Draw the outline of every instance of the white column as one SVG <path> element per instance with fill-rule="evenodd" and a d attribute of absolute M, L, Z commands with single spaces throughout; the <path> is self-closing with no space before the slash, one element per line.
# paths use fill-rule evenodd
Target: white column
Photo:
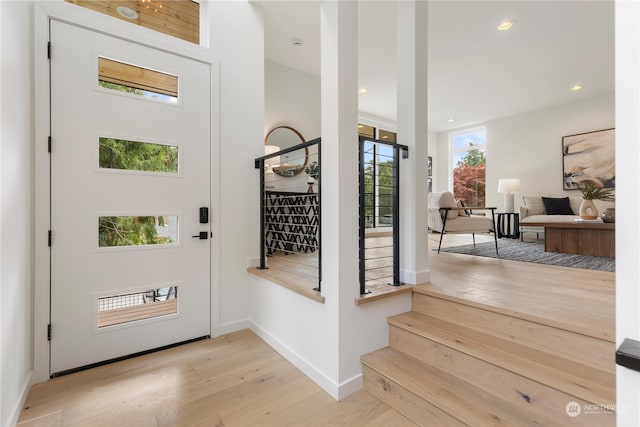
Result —
<path fill-rule="evenodd" d="M 616 90 L 615 96 L 616 128 L 616 270 L 616 343 L 618 347 L 625 338 L 640 340 L 640 290 L 638 286 L 640 279 L 640 267 L 638 260 L 640 253 L 640 225 L 638 221 L 638 213 L 640 209 L 640 173 L 637 166 L 640 161 L 640 123 L 638 119 L 640 115 L 640 4 L 636 1 L 619 1 L 615 1 L 616 38 L 615 70 Z M 640 426 L 640 373 L 618 366 L 616 372 L 617 426 Z"/>
<path fill-rule="evenodd" d="M 357 1 L 327 1 L 321 3 L 321 178 L 322 197 L 321 201 L 322 225 L 321 241 L 322 247 L 322 292 L 326 299 L 325 305 L 330 312 L 329 327 L 334 329 L 338 347 L 336 372 L 340 384 L 346 379 L 340 377 L 348 343 L 343 345 L 343 341 L 348 335 L 349 322 L 341 321 L 353 307 L 355 298 L 359 295 L 358 272 L 358 143 L 357 124 L 358 120 L 357 69 L 358 52 L 357 45 Z"/>
<path fill-rule="evenodd" d="M 430 281 L 430 273 L 428 265 L 427 224 L 427 161 L 428 157 L 427 138 L 427 1 L 402 1 L 397 3 L 397 121 L 398 143 L 409 146 L 409 159 L 400 160 L 400 237 L 401 241 L 400 258 L 401 281 L 412 285 Z"/>

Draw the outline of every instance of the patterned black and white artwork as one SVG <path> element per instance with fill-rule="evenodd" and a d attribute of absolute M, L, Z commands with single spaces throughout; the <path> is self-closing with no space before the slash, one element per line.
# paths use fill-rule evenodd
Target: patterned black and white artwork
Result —
<path fill-rule="evenodd" d="M 577 189 L 591 183 L 598 188 L 615 188 L 615 128 L 566 136 L 562 137 L 563 161 L 563 190 Z"/>

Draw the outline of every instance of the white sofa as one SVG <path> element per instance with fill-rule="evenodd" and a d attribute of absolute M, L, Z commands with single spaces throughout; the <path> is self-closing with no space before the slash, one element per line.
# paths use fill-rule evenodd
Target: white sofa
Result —
<path fill-rule="evenodd" d="M 523 206 L 521 206 L 519 212 L 520 232 L 521 240 L 524 232 L 535 232 L 537 235 L 545 230 L 541 227 L 527 226 L 527 223 L 552 222 L 572 222 L 579 217 L 579 209 L 583 199 L 579 196 L 573 197 L 569 197 L 569 204 L 574 215 L 551 215 L 547 214 L 542 198 L 542 196 L 523 196 Z M 610 202 L 598 200 L 593 200 L 600 216 L 605 209 L 614 207 L 614 202 Z M 560 198 L 567 196 L 547 196 Z"/>

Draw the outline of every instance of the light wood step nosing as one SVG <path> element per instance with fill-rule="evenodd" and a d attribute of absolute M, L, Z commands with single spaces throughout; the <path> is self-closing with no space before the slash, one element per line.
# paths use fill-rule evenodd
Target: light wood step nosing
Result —
<path fill-rule="evenodd" d="M 566 331 L 575 333 L 610 342 L 615 343 L 615 334 L 613 331 L 605 334 L 598 334 L 588 327 L 583 327 L 549 319 L 541 316 L 537 316 L 488 304 L 472 301 L 453 295 L 449 295 L 435 290 L 431 290 L 422 286 L 417 286 L 412 289 L 412 293 L 422 295 L 428 297 L 436 298 L 463 305 L 484 310 L 503 315 L 528 321 L 542 325 L 551 327 Z"/>
<path fill-rule="evenodd" d="M 603 386 L 601 381 L 591 380 L 574 372 L 569 372 L 552 367 L 503 349 L 477 350 L 469 347 L 469 343 L 481 348 L 486 347 L 485 344 L 469 337 L 463 337 L 461 341 L 444 338 L 437 333 L 432 333 L 409 326 L 398 320 L 403 315 L 399 315 L 389 319 L 389 326 L 398 327 L 412 333 L 421 338 L 429 340 L 488 363 L 492 365 L 565 393 L 576 396 L 590 403 L 599 404 L 606 402 L 615 401 L 615 375 L 604 372 L 594 368 L 586 367 L 565 359 L 564 365 L 572 364 L 579 368 L 609 379 L 613 384 L 612 388 Z M 421 316 L 428 318 L 425 314 L 417 313 Z M 457 334 L 444 331 L 452 336 Z M 440 319 L 436 319 L 442 322 L 447 322 Z M 497 354 L 492 357 L 492 352 Z M 495 339 L 505 341 L 500 338 Z M 464 328 L 457 325 L 458 328 Z"/>

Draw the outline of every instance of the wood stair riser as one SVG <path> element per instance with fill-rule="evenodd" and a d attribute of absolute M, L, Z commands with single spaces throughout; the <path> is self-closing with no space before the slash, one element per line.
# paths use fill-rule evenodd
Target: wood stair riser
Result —
<path fill-rule="evenodd" d="M 610 412 L 583 415 L 575 418 L 569 417 L 566 412 L 566 405 L 574 401 L 584 408 L 588 402 L 479 359 L 468 355 L 390 324 L 390 346 L 399 351 L 458 378 L 507 402 L 519 411 L 526 412 L 533 418 L 541 421 L 541 425 L 563 425 L 592 426 L 615 425 L 615 415 Z"/>
<path fill-rule="evenodd" d="M 372 369 L 365 365 L 363 366 L 364 388 L 378 398 L 404 415 L 418 425 L 423 426 L 449 426 L 453 427 L 460 426 L 465 426 L 465 424 L 398 384 L 389 378 Z"/>
<path fill-rule="evenodd" d="M 510 341 L 559 356 L 606 372 L 615 373 L 615 343 L 556 328 L 538 323 L 474 307 L 448 300 L 421 294 L 413 292 L 412 311 L 438 318 Z"/>
<path fill-rule="evenodd" d="M 598 370 L 555 355 L 486 334 L 440 319 L 414 312 L 410 312 L 388 318 L 389 323 L 408 331 L 498 366 L 580 398 L 594 404 L 609 403 L 615 401 L 615 375 Z"/>

